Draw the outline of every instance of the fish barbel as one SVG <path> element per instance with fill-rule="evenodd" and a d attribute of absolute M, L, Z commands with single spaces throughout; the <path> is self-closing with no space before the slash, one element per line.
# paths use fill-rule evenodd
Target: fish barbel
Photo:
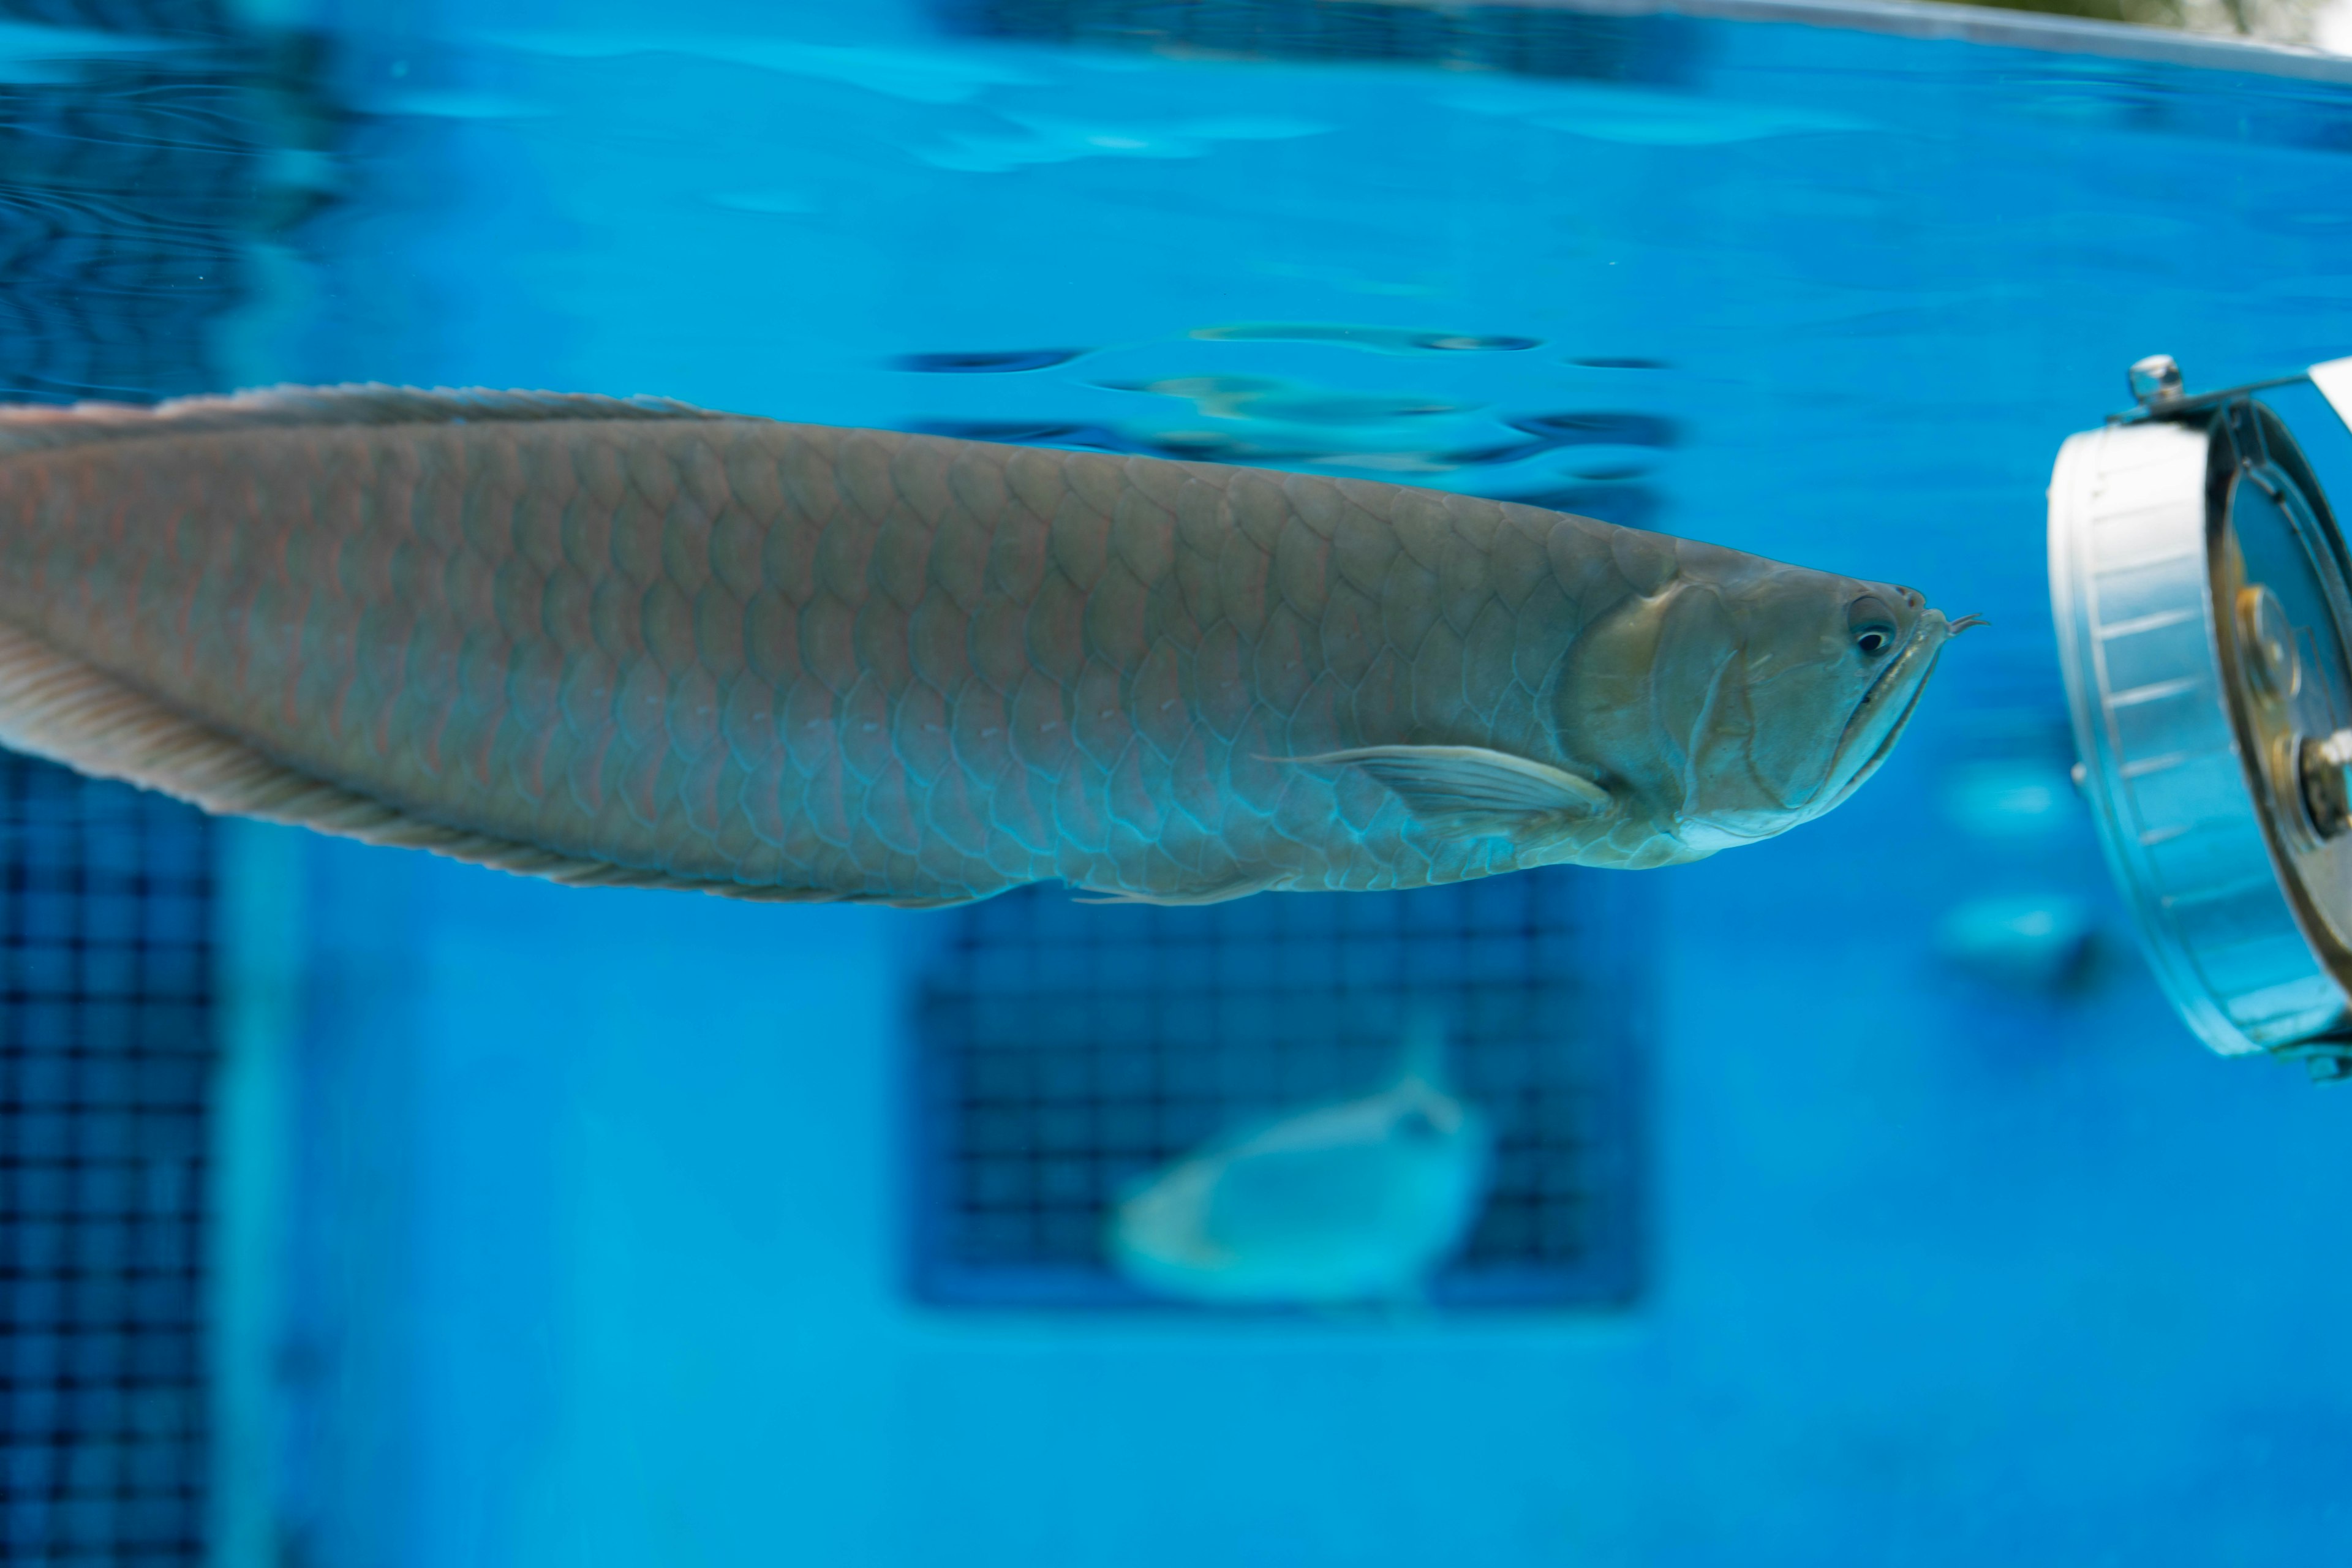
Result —
<path fill-rule="evenodd" d="M 1383 483 L 729 416 L 657 399 L 360 387 L 278 389 L 157 405 L 0 409 L 0 742 L 198 804 L 581 884 L 683 887 L 746 898 L 951 904 L 1045 879 L 1125 900 L 1191 903 L 1267 889 L 1400 889 L 1559 861 L 1637 868 L 1689 860 L 1816 816 L 1850 795 L 1892 748 L 1952 626 L 1916 593 L 1534 508 Z"/>

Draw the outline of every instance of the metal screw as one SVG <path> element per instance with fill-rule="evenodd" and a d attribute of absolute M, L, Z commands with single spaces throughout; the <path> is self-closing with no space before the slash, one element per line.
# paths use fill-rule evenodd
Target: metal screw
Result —
<path fill-rule="evenodd" d="M 2167 354 L 2153 354 L 2134 363 L 2128 369 L 2127 379 L 2134 400 L 2142 406 L 2150 406 L 2179 399 L 2183 394 L 2183 381 L 2180 370 L 2174 359 Z"/>
<path fill-rule="evenodd" d="M 2318 739 L 2305 737 L 2297 745 L 2296 759 L 2305 807 L 2312 826 L 2322 838 L 2334 837 L 2352 826 L 2352 792 L 2347 791 L 2347 767 L 2352 764 L 2352 729 Z"/>
<path fill-rule="evenodd" d="M 2300 663 L 2294 641 L 2295 630 L 2281 602 L 2268 586 L 2256 583 L 2239 590 L 2237 604 L 2240 639 L 2249 679 L 2260 694 L 2278 701 L 2291 700 L 2300 690 Z"/>

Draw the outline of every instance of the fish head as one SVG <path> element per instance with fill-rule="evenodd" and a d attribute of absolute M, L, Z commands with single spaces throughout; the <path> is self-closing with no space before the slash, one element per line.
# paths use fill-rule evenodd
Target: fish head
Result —
<path fill-rule="evenodd" d="M 1825 813 L 1850 796 L 1886 759 L 1906 726 L 1954 626 L 1915 589 L 1779 563 L 1737 552 L 1676 541 L 1674 579 L 1614 611 L 1574 662 L 1575 689 L 1562 691 L 1562 747 L 1624 780 L 1690 858 L 1772 836 Z"/>

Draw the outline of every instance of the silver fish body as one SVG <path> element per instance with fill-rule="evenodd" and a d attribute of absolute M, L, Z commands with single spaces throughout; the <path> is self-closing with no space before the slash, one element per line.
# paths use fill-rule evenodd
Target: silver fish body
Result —
<path fill-rule="evenodd" d="M 1133 1187 L 1112 1211 L 1106 1229 L 1106 1253 L 1121 1276 L 1150 1293 L 1219 1304 L 1322 1304 L 1414 1300 L 1437 1268 L 1460 1247 L 1484 1205 L 1495 1137 L 1486 1116 L 1446 1087 L 1442 1068 L 1444 1035 L 1432 1021 L 1420 1020 L 1409 1029 L 1402 1070 L 1372 1094 L 1299 1110 L 1214 1141 Z"/>
<path fill-rule="evenodd" d="M 1551 862 L 1657 867 L 1784 829 L 1849 795 L 1892 745 L 1949 629 L 1914 593 L 1524 506 L 1370 482 L 725 416 L 656 401 L 362 388 L 280 390 L 160 407 L 0 411 L 0 741 L 199 802 L 579 882 L 684 886 L 746 897 L 950 904 L 1047 878 L 1118 898 L 1189 902 L 1258 890 L 1404 889 Z"/>

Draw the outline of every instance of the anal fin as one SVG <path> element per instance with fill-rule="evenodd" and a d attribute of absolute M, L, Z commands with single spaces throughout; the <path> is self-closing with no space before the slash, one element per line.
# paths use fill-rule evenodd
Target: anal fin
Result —
<path fill-rule="evenodd" d="M 373 844 L 420 849 L 493 868 L 572 885 L 677 889 L 758 901 L 901 901 L 830 889 L 752 885 L 620 865 L 431 821 L 274 760 L 236 738 L 190 718 L 24 630 L 0 622 L 0 745 L 58 762 L 81 773 L 147 787 L 211 812 L 291 824 Z"/>
<path fill-rule="evenodd" d="M 1290 871 L 1272 871 L 1260 875 L 1239 878 L 1204 889 L 1164 893 L 1122 889 L 1084 889 L 1084 892 L 1098 896 L 1075 897 L 1075 903 L 1119 907 L 1199 907 L 1231 901 L 1279 889 L 1290 879 Z"/>

